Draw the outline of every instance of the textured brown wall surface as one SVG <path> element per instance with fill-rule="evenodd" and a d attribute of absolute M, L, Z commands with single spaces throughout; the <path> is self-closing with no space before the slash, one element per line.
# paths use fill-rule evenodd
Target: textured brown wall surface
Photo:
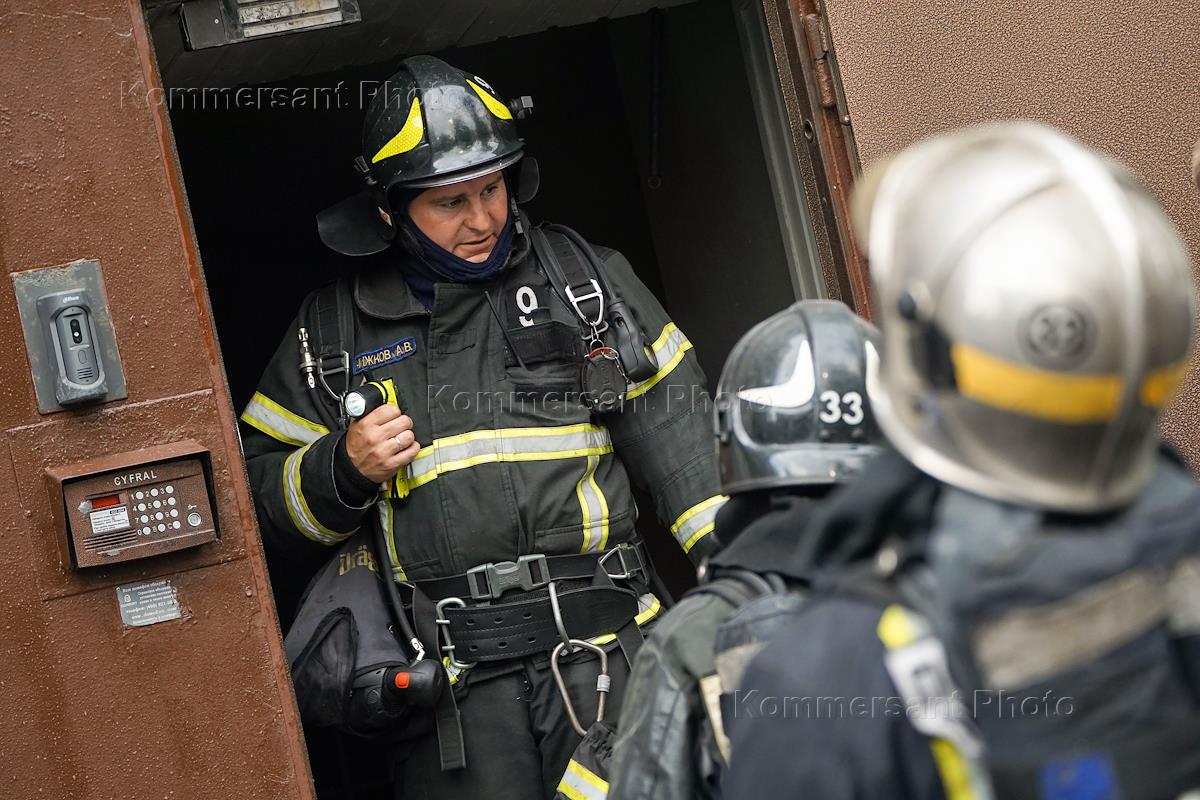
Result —
<path fill-rule="evenodd" d="M 99 407 L 39 416 L 11 281 L 0 285 L 0 539 L 0 793 L 4 798 L 312 798 L 312 790 L 230 406 L 164 110 L 145 98 L 158 79 L 137 0 L 80 0 L 73 2 L 6 2 L 0 10 L 0 269 L 9 274 L 89 258 L 100 262 L 128 386 L 129 398 Z M 132 450 L 190 438 L 211 449 L 221 541 L 178 553 L 80 573 L 62 562 L 62 537 L 52 519 L 45 470 L 100 454 Z M 115 585 L 166 577 L 177 588 L 183 619 L 131 629 L 120 621 Z"/>
<path fill-rule="evenodd" d="M 1029 0 L 1020 4 L 1002 0 L 824 0 L 863 164 L 941 129 L 997 118 L 1031 118 L 1057 125 L 1091 145 L 1113 153 L 1141 176 L 1169 211 L 1191 249 L 1193 261 L 1200 265 L 1200 200 L 1190 180 L 1189 159 L 1200 129 L 1200 8 L 1194 0 L 1131 0 L 1121 3 L 1096 3 L 1091 0 Z M 1200 375 L 1195 368 L 1164 424 L 1167 434 L 1185 450 L 1194 468 L 1200 465 Z"/>

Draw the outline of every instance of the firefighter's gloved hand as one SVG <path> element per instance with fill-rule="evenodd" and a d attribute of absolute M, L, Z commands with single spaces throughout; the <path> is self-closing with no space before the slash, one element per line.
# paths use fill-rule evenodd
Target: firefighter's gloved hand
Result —
<path fill-rule="evenodd" d="M 351 461 L 363 476 L 377 483 L 387 482 L 401 469 L 413 461 L 420 449 L 412 430 L 413 420 L 393 404 L 384 404 L 350 425 L 346 435 L 347 453 Z"/>

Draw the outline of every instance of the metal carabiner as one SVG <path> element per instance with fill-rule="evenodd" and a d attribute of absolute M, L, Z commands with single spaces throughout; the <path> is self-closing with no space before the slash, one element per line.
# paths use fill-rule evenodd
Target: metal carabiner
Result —
<path fill-rule="evenodd" d="M 580 736 L 586 735 L 586 730 L 580 722 L 574 708 L 559 666 L 559 660 L 562 655 L 581 648 L 592 651 L 599 657 L 600 671 L 596 681 L 597 703 L 596 722 L 603 722 L 607 695 L 611 686 L 611 679 L 608 673 L 607 653 L 600 647 L 584 640 L 570 639 L 557 645 L 551 655 L 551 670 L 557 687 L 563 700 L 571 725 Z M 569 644 L 573 650 L 566 650 Z"/>
<path fill-rule="evenodd" d="M 435 607 L 435 622 L 445 643 L 440 645 L 440 650 L 447 655 L 450 665 L 461 670 L 469 669 L 475 666 L 477 662 L 464 662 L 457 659 L 455 654 L 456 648 L 451 637 L 450 626 L 450 620 L 444 617 L 444 609 L 449 606 L 453 606 L 465 608 L 467 604 L 463 599 L 456 597 L 448 597 L 438 601 Z"/>

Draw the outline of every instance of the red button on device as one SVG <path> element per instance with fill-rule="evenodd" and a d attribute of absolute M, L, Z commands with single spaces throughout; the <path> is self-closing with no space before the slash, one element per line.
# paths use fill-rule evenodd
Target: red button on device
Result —
<path fill-rule="evenodd" d="M 394 682 L 397 689 L 405 689 L 409 687 L 410 677 L 409 673 L 405 672 L 395 674 Z"/>

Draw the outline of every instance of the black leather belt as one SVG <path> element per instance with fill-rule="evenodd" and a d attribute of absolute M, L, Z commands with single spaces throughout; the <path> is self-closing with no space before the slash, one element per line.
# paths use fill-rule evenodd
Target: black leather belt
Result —
<path fill-rule="evenodd" d="M 467 606 L 458 598 L 447 598 L 438 603 L 438 625 L 443 628 L 443 650 L 459 664 L 512 659 L 551 651 L 565 636 L 576 639 L 585 639 L 617 631 L 637 616 L 639 595 L 635 590 L 613 586 L 592 586 L 555 592 L 561 618 L 556 619 L 552 602 L 545 596 L 509 603 Z"/>
<path fill-rule="evenodd" d="M 477 566 L 462 575 L 415 581 L 414 585 L 435 603 L 446 598 L 457 598 L 479 602 L 496 600 L 509 590 L 531 591 L 546 586 L 552 581 L 592 579 L 600 564 L 613 580 L 626 580 L 637 575 L 643 584 L 648 583 L 648 560 L 644 553 L 641 542 L 621 544 L 603 553 L 551 556 L 536 554 L 521 556 L 515 561 L 493 562 Z"/>
<path fill-rule="evenodd" d="M 605 552 L 562 556 L 526 555 L 515 561 L 487 563 L 476 567 L 462 575 L 414 582 L 419 594 L 435 604 L 442 651 L 461 666 L 475 662 L 505 660 L 548 652 L 567 638 L 585 639 L 624 629 L 638 613 L 639 592 L 649 581 L 649 562 L 640 542 L 621 544 Z M 533 591 L 544 587 L 548 592 L 507 602 L 496 602 L 509 590 Z M 592 585 L 581 586 L 561 583 L 586 580 Z M 616 581 L 632 581 L 633 586 L 617 586 Z"/>

